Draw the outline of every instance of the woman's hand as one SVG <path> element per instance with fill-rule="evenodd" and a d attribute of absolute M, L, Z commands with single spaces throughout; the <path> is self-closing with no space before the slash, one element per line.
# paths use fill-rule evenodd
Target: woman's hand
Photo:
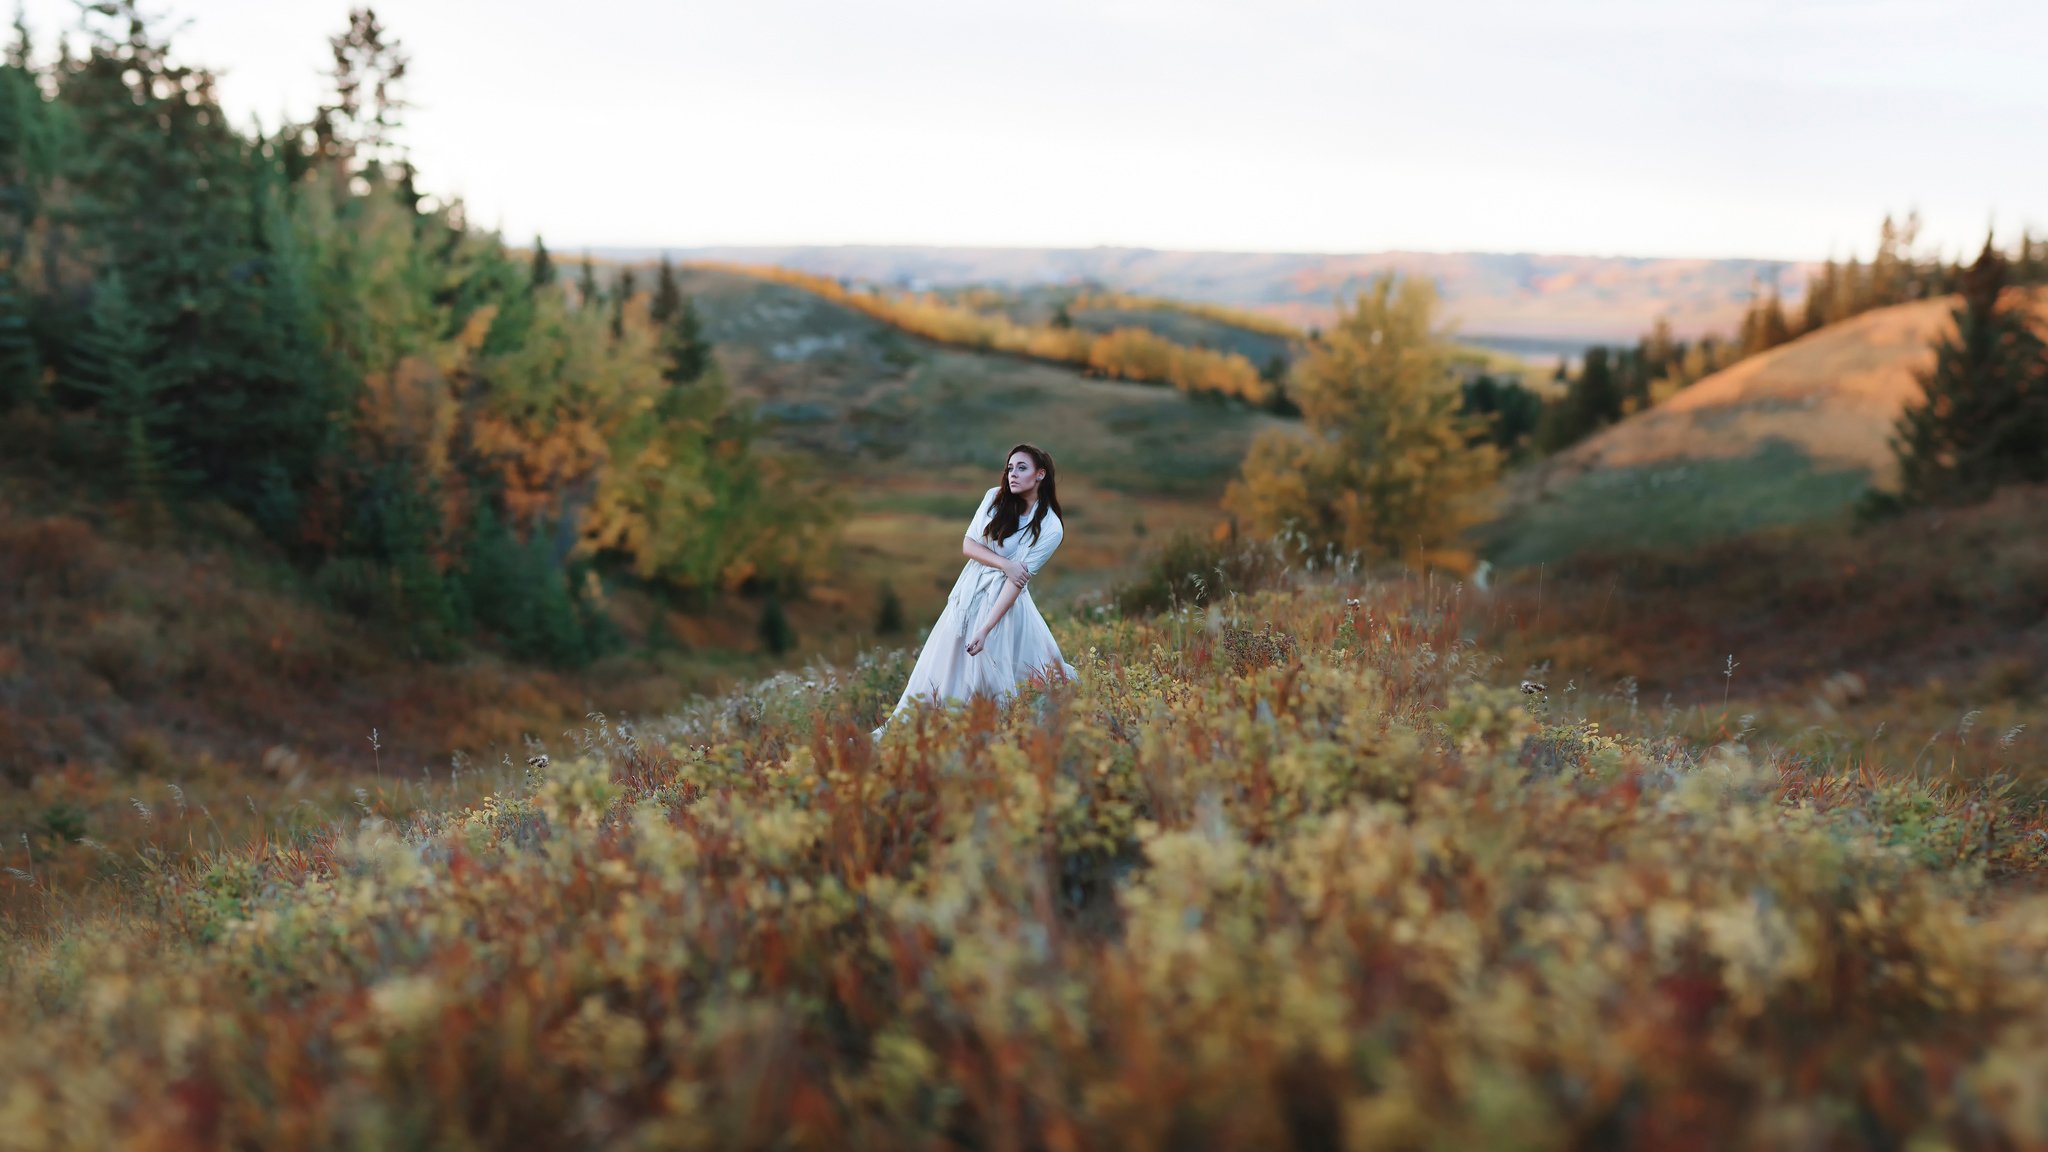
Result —
<path fill-rule="evenodd" d="M 984 649 L 987 634 L 985 630 L 976 633 L 968 642 L 966 646 L 966 653 L 971 656 L 978 656 Z"/>
<path fill-rule="evenodd" d="M 1024 563 L 1018 560 L 1009 560 L 1004 564 L 1003 570 L 1010 581 L 1020 589 L 1024 588 L 1030 579 L 1031 573 Z"/>

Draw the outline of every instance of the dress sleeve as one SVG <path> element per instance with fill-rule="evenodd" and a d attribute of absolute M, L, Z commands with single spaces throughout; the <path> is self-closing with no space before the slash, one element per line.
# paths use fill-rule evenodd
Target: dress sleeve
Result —
<path fill-rule="evenodd" d="M 982 531 L 992 513 L 993 504 L 999 489 L 992 486 L 985 494 L 981 503 L 970 522 L 963 536 L 964 540 L 980 541 Z"/>
<path fill-rule="evenodd" d="M 1041 525 L 1041 533 L 1037 542 L 1029 545 L 1022 561 L 1034 577 L 1058 547 L 1063 537 L 1063 525 L 1056 516 L 1049 516 Z"/>

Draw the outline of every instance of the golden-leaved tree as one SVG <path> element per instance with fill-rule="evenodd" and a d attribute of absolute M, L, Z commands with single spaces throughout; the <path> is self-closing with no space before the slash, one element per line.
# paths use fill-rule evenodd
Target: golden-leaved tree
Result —
<path fill-rule="evenodd" d="M 1302 410 L 1303 427 L 1270 429 L 1255 440 L 1225 505 L 1251 531 L 1266 535 L 1291 529 L 1316 546 L 1333 546 L 1374 558 L 1422 559 L 1446 547 L 1477 517 L 1477 498 L 1498 473 L 1499 453 L 1490 445 L 1473 446 L 1474 420 L 1460 413 L 1460 392 L 1450 369 L 1448 343 L 1436 328 L 1437 296 L 1428 281 L 1378 276 L 1293 368 L 1288 392 Z"/>

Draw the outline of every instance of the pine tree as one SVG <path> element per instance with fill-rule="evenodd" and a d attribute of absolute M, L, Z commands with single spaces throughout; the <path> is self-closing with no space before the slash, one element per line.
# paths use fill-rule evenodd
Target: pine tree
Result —
<path fill-rule="evenodd" d="M 578 308 L 589 308 L 597 306 L 602 300 L 602 294 L 599 287 L 593 262 L 587 251 L 583 257 L 578 287 Z"/>
<path fill-rule="evenodd" d="M 530 289 L 540 289 L 552 286 L 555 281 L 556 273 L 551 257 L 543 240 L 536 235 L 528 283 Z"/>
<path fill-rule="evenodd" d="M 1873 510 L 1905 504 L 1966 503 L 1983 499 L 2003 483 L 2048 481 L 2048 346 L 2031 326 L 2024 304 L 2000 301 L 2010 274 L 2006 261 L 1988 236 L 1982 252 L 1963 276 L 1961 305 L 1953 311 L 1955 331 L 1936 344 L 1936 364 L 1921 380 L 1927 401 L 1904 412 L 1897 423 L 1892 443 L 1900 467 L 1900 492 L 1874 498 Z"/>

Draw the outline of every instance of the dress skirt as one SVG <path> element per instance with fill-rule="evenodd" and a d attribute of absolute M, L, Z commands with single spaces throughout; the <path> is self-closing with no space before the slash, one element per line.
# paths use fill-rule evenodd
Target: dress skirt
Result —
<path fill-rule="evenodd" d="M 928 637 L 892 717 L 920 699 L 940 703 L 983 695 L 1002 702 L 1035 678 L 1072 678 L 1077 671 L 1064 660 L 1052 633 L 1033 602 L 1028 585 L 989 634 L 979 655 L 968 655 L 966 643 L 992 610 L 1006 578 L 1003 571 L 969 560 L 956 581 L 944 609 Z"/>

